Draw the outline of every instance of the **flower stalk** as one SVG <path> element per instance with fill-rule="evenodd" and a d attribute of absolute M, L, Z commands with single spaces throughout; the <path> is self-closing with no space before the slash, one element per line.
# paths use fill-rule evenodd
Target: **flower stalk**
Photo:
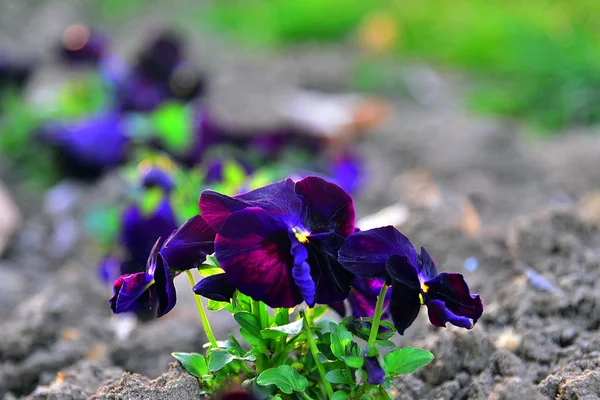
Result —
<path fill-rule="evenodd" d="M 369 349 L 374 348 L 378 333 L 382 314 L 383 314 L 383 304 L 384 304 L 388 288 L 388 284 L 383 284 L 381 288 L 380 292 L 378 296 L 372 322 L 371 329 L 368 341 L 368 345 Z"/>
<path fill-rule="evenodd" d="M 202 301 L 198 295 L 194 294 L 195 299 L 199 315 L 205 332 L 208 339 L 211 345 L 211 348 L 219 348 L 218 344 L 214 335 L 205 311 Z M 190 270 L 185 270 L 186 274 L 190 283 L 190 286 L 193 288 L 195 284 L 195 280 Z"/>
<path fill-rule="evenodd" d="M 325 378 L 326 373 L 324 368 L 318 357 L 318 350 L 314 339 L 312 330 L 304 312 L 301 310 L 300 315 L 303 319 L 303 327 L 306 333 L 308 345 L 312 355 L 323 385 L 322 391 L 324 387 L 324 395 L 326 399 L 331 399 L 333 395 L 333 390 L 331 385 L 329 381 Z"/>

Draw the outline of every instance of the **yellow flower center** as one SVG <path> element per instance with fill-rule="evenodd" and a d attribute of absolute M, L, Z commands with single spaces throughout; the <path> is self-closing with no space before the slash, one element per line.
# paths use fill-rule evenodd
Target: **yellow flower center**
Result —
<path fill-rule="evenodd" d="M 423 293 L 427 293 L 429 289 L 428 285 L 427 285 L 423 283 L 421 285 L 421 289 Z M 419 300 L 421 305 L 424 305 L 424 298 L 422 293 L 419 293 Z"/>
<path fill-rule="evenodd" d="M 299 228 L 295 228 L 297 227 L 293 228 L 293 231 L 296 237 L 300 243 L 307 243 L 308 241 L 308 237 L 310 234 L 310 232 L 305 231 Z"/>

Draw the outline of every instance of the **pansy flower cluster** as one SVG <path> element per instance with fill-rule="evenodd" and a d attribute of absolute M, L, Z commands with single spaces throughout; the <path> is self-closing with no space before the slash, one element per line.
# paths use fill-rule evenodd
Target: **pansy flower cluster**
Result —
<path fill-rule="evenodd" d="M 395 330 L 402 334 L 414 323 L 422 305 L 426 306 L 429 319 L 434 326 L 444 327 L 447 323 L 470 330 L 484 312 L 480 296 L 471 294 L 462 274 L 438 272 L 435 263 L 424 248 L 418 253 L 406 237 L 392 226 L 360 231 L 355 226 L 355 212 L 352 197 L 340 187 L 319 177 L 311 176 L 297 181 L 287 179 L 233 197 L 209 190 L 202 192 L 199 202 L 200 214 L 190 219 L 166 238 L 160 238 L 153 248 L 145 270 L 122 276 L 115 281 L 111 307 L 115 313 L 130 311 L 143 301 L 147 309 L 157 310 L 157 316 L 162 316 L 172 309 L 177 301 L 173 279 L 182 272 L 188 274 L 195 293 L 209 299 L 209 305 L 223 304 L 233 311 L 244 340 L 253 347 L 248 351 L 235 342 L 224 347 L 217 342 L 208 327 L 207 335 L 211 343 L 207 357 L 177 353 L 176 357 L 186 368 L 211 386 L 209 375 L 216 373 L 214 354 L 224 352 L 230 355 L 233 369 L 225 374 L 237 371 L 251 381 L 252 385 L 276 387 L 284 393 L 305 391 L 305 378 L 292 366 L 302 363 L 307 370 L 313 369 L 323 380 L 311 390 L 321 390 L 320 398 L 333 398 L 333 384 L 349 383 L 357 379 L 365 393 L 382 393 L 382 386 L 392 377 L 408 370 L 400 365 L 413 357 L 417 367 L 430 361 L 423 350 L 410 348 L 397 349 L 383 358 L 378 348 L 388 346 Z M 343 316 L 346 312 L 345 299 L 349 302 L 352 315 L 344 318 L 341 324 L 330 323 L 328 335 L 313 332 L 317 311 L 328 305 Z M 286 348 L 294 349 L 301 332 L 312 357 L 291 354 Z M 337 362 L 364 373 L 364 382 L 336 369 Z M 301 304 L 307 305 L 295 322 L 288 322 L 294 309 Z M 195 268 L 205 277 L 196 283 L 190 272 Z M 354 335 L 368 342 L 364 350 L 352 339 Z M 203 274 L 208 257 L 211 261 L 210 274 Z M 208 368 L 205 374 L 198 374 L 198 362 Z M 206 330 L 208 322 L 199 301 L 201 315 Z M 344 387 L 345 394 L 359 390 Z M 266 306 L 274 309 L 275 315 L 270 315 Z M 390 316 L 393 323 L 384 322 Z"/>

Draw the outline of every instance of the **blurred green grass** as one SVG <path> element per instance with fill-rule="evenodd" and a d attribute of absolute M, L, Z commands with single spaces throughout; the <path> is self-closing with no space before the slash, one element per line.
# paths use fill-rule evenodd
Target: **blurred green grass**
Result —
<path fill-rule="evenodd" d="M 206 24 L 221 33 L 229 34 L 247 44 L 278 47 L 305 42 L 349 41 L 355 37 L 366 15 L 376 11 L 388 15 L 397 28 L 397 38 L 390 51 L 404 58 L 424 60 L 436 64 L 464 70 L 475 80 L 474 88 L 468 99 L 469 105 L 477 111 L 521 119 L 548 132 L 569 126 L 594 124 L 600 120 L 600 2 L 593 0 L 475 0 L 463 1 L 441 0 L 422 0 L 414 2 L 403 2 L 395 0 L 230 0 L 210 3 L 203 13 Z"/>

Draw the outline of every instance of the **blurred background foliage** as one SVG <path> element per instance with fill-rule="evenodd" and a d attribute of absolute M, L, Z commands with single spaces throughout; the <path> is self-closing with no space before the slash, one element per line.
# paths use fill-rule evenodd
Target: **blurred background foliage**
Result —
<path fill-rule="evenodd" d="M 470 0 L 466 1 L 428 0 L 409 2 L 390 0 L 264 0 L 212 1 L 201 16 L 209 27 L 249 45 L 271 47 L 287 46 L 305 42 L 332 42 L 365 43 L 398 57 L 400 61 L 426 61 L 438 66 L 469 72 L 475 83 L 468 96 L 468 104 L 476 111 L 524 120 L 539 130 L 549 132 L 572 125 L 590 125 L 600 120 L 600 13 L 600 3 L 593 0 L 562 1 L 558 0 Z M 374 87 L 386 85 L 375 77 L 367 81 Z M 357 68 L 358 73 L 365 74 L 364 68 Z M 386 74 L 369 73 L 382 77 Z M 358 79 L 364 86 L 365 79 Z"/>

